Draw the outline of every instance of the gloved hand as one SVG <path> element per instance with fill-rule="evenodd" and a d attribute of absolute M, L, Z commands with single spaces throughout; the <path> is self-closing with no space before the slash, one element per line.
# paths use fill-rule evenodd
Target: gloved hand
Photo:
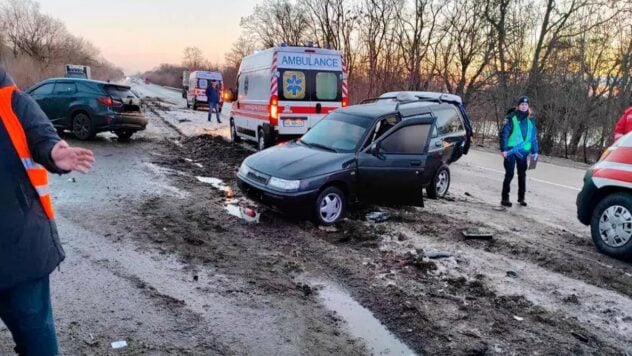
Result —
<path fill-rule="evenodd" d="M 538 154 L 536 153 L 532 155 L 532 159 L 536 161 L 538 160 Z"/>
<path fill-rule="evenodd" d="M 508 152 L 507 151 L 503 151 L 502 153 L 501 151 L 501 155 L 505 158 L 509 157 L 508 156 Z"/>

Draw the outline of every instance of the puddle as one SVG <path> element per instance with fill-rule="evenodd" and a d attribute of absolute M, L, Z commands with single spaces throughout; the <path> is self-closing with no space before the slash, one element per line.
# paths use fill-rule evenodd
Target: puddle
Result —
<path fill-rule="evenodd" d="M 341 288 L 332 284 L 320 284 L 324 286 L 319 291 L 319 297 L 327 308 L 334 311 L 346 321 L 350 334 L 355 337 L 363 340 L 372 355 L 416 355 L 412 350 L 398 339 L 377 320 L 370 311 L 362 306 Z"/>
<path fill-rule="evenodd" d="M 220 179 L 217 178 L 207 177 L 196 176 L 196 179 L 201 182 L 204 183 L 212 185 L 214 188 L 224 192 L 228 192 L 230 188 Z"/>

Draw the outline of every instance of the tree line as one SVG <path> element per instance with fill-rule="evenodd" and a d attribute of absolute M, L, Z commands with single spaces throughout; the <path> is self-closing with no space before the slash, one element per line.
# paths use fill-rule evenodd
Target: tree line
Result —
<path fill-rule="evenodd" d="M 625 0 L 263 0 L 250 15 L 241 19 L 242 34 L 226 57 L 226 70 L 235 71 L 243 57 L 255 49 L 276 46 L 282 42 L 298 45 L 313 41 L 317 46 L 333 48 L 342 51 L 348 67 L 351 102 L 357 102 L 393 90 L 426 90 L 448 92 L 460 95 L 464 100 L 475 125 L 475 139 L 482 144 L 495 140 L 506 113 L 519 95 L 528 95 L 538 123 L 542 152 L 591 162 L 611 143 L 614 122 L 632 101 L 632 2 Z"/>
<path fill-rule="evenodd" d="M 0 62 L 11 74 L 21 88 L 26 88 L 46 78 L 64 76 L 64 64 L 78 64 L 90 66 L 93 79 L 104 80 L 119 80 L 124 76 L 123 71 L 103 58 L 98 50 L 89 42 L 70 33 L 62 22 L 42 12 L 38 3 L 32 0 L 0 0 Z"/>

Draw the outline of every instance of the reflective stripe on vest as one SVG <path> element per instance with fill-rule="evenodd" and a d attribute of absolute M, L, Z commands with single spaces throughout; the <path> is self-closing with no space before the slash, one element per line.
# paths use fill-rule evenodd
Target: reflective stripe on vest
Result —
<path fill-rule="evenodd" d="M 19 120 L 13 111 L 12 104 L 12 97 L 17 88 L 14 86 L 0 88 L 0 118 L 6 129 L 14 147 L 27 173 L 30 182 L 37 192 L 45 213 L 50 220 L 54 219 L 54 212 L 48 182 L 48 172 L 44 167 L 34 162 L 28 146 L 28 143 L 24 129 Z"/>
<path fill-rule="evenodd" d="M 508 141 L 508 147 L 513 148 L 517 147 L 526 151 L 530 153 L 533 139 L 533 124 L 531 120 L 527 118 L 528 122 L 527 123 L 528 128 L 527 133 L 527 140 L 525 141 L 519 122 L 515 114 L 512 119 L 513 125 L 513 129 Z"/>

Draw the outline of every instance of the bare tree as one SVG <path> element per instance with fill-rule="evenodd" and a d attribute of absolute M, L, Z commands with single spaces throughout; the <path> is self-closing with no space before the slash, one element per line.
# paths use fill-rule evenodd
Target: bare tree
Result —
<path fill-rule="evenodd" d="M 187 68 L 191 70 L 195 70 L 201 68 L 205 61 L 201 50 L 197 47 L 186 47 L 184 50 L 183 60 L 182 65 Z"/>

